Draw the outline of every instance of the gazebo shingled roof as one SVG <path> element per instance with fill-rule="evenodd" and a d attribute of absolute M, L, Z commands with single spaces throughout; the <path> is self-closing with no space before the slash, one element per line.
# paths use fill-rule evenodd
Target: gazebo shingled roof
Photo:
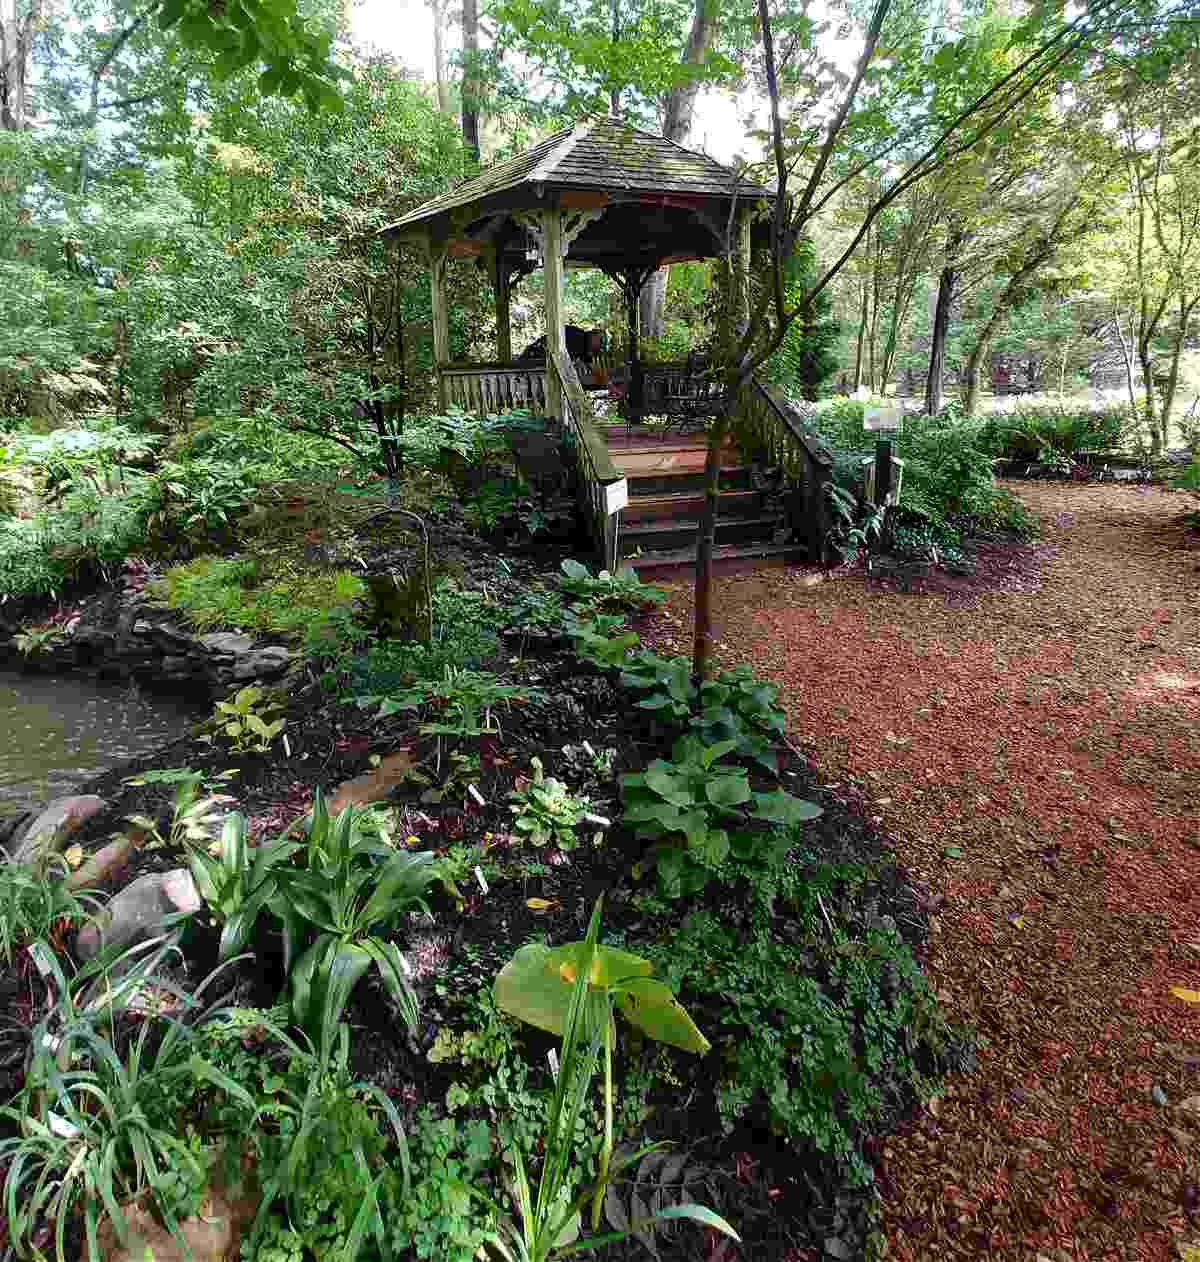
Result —
<path fill-rule="evenodd" d="M 678 195 L 687 199 L 772 198 L 769 189 L 738 177 L 734 171 L 711 158 L 612 118 L 596 117 L 548 137 L 524 153 L 501 162 L 466 183 L 421 205 L 382 230 L 388 236 L 406 236 L 407 231 L 452 211 L 477 204 L 481 213 L 523 205 L 534 208 L 544 203 L 545 190 L 590 190 L 621 194 Z"/>

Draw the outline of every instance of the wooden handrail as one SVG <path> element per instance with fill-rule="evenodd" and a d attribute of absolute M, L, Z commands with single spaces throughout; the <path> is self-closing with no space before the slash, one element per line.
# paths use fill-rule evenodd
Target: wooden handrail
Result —
<path fill-rule="evenodd" d="M 604 568 L 614 573 L 616 567 L 619 512 L 609 514 L 606 487 L 621 480 L 622 476 L 613 461 L 604 438 L 594 424 L 590 402 L 580 383 L 572 361 L 551 347 L 547 368 L 557 377 L 563 401 L 562 425 L 574 436 L 574 451 L 577 464 L 582 508 L 598 551 L 603 559 Z"/>
<path fill-rule="evenodd" d="M 824 560 L 828 537 L 832 524 L 832 511 L 826 487 L 832 480 L 832 453 L 803 413 L 776 387 L 751 379 L 742 389 L 735 403 L 733 425 L 735 439 L 748 457 L 758 456 L 765 464 L 780 466 L 791 485 L 789 516 L 797 532 L 803 535 L 814 559 Z"/>

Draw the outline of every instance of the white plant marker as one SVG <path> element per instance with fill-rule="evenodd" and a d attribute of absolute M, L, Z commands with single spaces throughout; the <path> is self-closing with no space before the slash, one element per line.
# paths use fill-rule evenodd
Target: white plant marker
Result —
<path fill-rule="evenodd" d="M 558 1056 L 556 1049 L 552 1048 L 548 1050 L 547 1058 L 553 1077 L 557 1079 L 559 1068 Z"/>
<path fill-rule="evenodd" d="M 483 874 L 480 866 L 476 864 L 474 871 L 479 885 L 483 894 L 486 895 L 489 893 L 489 888 Z"/>
<path fill-rule="evenodd" d="M 486 802 L 474 784 L 468 784 L 468 792 L 479 806 L 485 806 Z"/>
<path fill-rule="evenodd" d="M 587 822 L 602 828 L 607 828 L 611 826 L 611 820 L 605 817 L 591 813 L 583 814 L 583 819 Z"/>

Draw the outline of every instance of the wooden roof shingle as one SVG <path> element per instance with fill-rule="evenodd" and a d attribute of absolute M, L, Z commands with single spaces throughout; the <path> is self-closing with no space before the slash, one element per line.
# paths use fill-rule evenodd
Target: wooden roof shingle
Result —
<path fill-rule="evenodd" d="M 386 234 L 398 234 L 453 210 L 481 203 L 528 187 L 531 207 L 539 203 L 541 192 L 535 186 L 553 189 L 583 188 L 618 193 L 707 197 L 770 198 L 772 191 L 737 176 L 735 171 L 704 155 L 613 118 L 596 117 L 552 135 L 521 154 L 497 164 L 457 188 L 437 196 L 381 230 Z"/>

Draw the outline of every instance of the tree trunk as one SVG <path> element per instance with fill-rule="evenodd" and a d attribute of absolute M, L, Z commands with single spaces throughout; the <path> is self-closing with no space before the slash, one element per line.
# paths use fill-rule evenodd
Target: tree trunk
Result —
<path fill-rule="evenodd" d="M 464 143 L 471 153 L 476 163 L 481 161 L 479 130 L 479 113 L 478 104 L 479 88 L 478 65 L 478 0 L 463 0 L 462 11 L 463 45 L 462 111 L 462 131 Z"/>
<path fill-rule="evenodd" d="M 664 113 L 663 138 L 678 144 L 685 144 L 690 136 L 699 84 L 698 78 L 692 78 L 671 89 L 666 98 Z M 718 30 L 718 6 L 715 0 L 695 0 L 695 11 L 682 59 L 683 66 L 701 66 Z M 662 336 L 664 311 L 669 268 L 663 268 L 653 274 L 641 293 L 641 329 L 646 336 L 657 337 Z"/>
<path fill-rule="evenodd" d="M 1161 442 L 1164 450 L 1170 447 L 1170 426 L 1178 389 L 1180 360 L 1185 347 L 1186 335 L 1193 312 L 1200 300 L 1200 293 L 1189 300 L 1181 291 L 1179 298 L 1179 321 L 1172 340 L 1171 358 L 1167 381 L 1164 387 L 1160 419 Z"/>
<path fill-rule="evenodd" d="M 620 10 L 620 0 L 610 0 L 611 20 L 611 41 L 614 47 L 620 42 L 621 31 Z M 621 94 L 619 87 L 614 86 L 610 88 L 610 113 L 612 117 L 619 118 L 621 110 L 620 100 Z"/>
<path fill-rule="evenodd" d="M 692 673 L 697 682 L 707 679 L 710 671 L 712 646 L 711 587 L 712 556 L 715 544 L 715 530 L 718 511 L 721 450 L 728 425 L 728 414 L 717 419 L 709 434 L 704 475 L 705 500 L 697 545 L 693 656 Z"/>
<path fill-rule="evenodd" d="M 931 339 L 930 356 L 925 395 L 925 414 L 933 416 L 942 410 L 943 403 L 943 381 L 945 366 L 945 344 L 948 328 L 951 304 L 953 300 L 957 276 L 949 256 L 940 276 Z"/>
<path fill-rule="evenodd" d="M 43 0 L 31 0 L 26 11 L 22 14 L 18 8 L 19 0 L 0 0 L 0 128 L 10 131 L 24 130 L 29 124 L 28 73 L 33 33 L 40 27 L 43 17 Z"/>
<path fill-rule="evenodd" d="M 854 375 L 854 390 L 855 394 L 861 387 L 863 382 L 863 370 L 865 343 L 869 314 L 869 285 L 868 278 L 864 277 L 861 288 L 861 296 L 860 303 L 861 317 L 857 336 Z"/>
<path fill-rule="evenodd" d="M 428 0 L 433 19 L 434 56 L 437 97 L 439 110 L 447 114 L 451 113 L 448 88 L 444 39 L 445 0 Z"/>

